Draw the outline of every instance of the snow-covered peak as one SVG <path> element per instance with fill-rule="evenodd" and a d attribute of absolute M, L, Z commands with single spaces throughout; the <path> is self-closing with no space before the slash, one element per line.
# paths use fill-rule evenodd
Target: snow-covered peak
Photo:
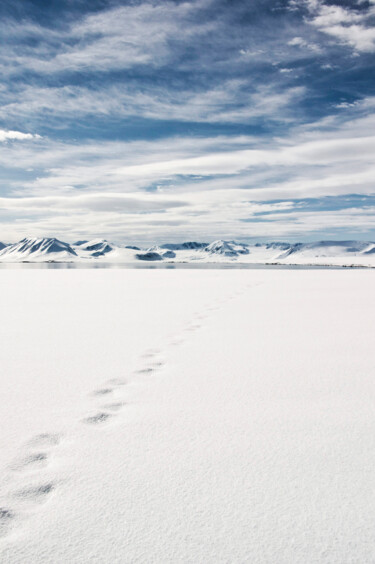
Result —
<path fill-rule="evenodd" d="M 189 241 L 190 242 L 178 243 L 168 243 L 161 245 L 161 248 L 173 251 L 186 250 L 196 250 L 204 248 L 208 246 L 208 243 L 204 243 L 192 241 L 193 242 Z"/>
<path fill-rule="evenodd" d="M 311 258 L 318 258 L 346 256 L 354 256 L 371 251 L 374 247 L 373 243 L 361 241 L 317 241 L 319 242 L 305 243 L 298 243 L 290 245 L 289 249 L 282 253 L 279 258 L 282 259 L 292 256 L 291 255 L 300 257 Z"/>
<path fill-rule="evenodd" d="M 97 257 L 102 256 L 110 252 L 114 249 L 114 246 L 110 244 L 105 240 L 101 239 L 94 239 L 89 241 L 83 241 L 76 243 L 76 246 L 79 246 L 79 251 L 83 251 L 91 254 L 91 256 Z"/>
<path fill-rule="evenodd" d="M 203 249 L 210 254 L 216 254 L 223 255 L 229 257 L 235 257 L 239 255 L 249 254 L 249 250 L 248 246 L 243 244 L 237 243 L 233 241 L 229 241 L 217 240 L 212 243 Z"/>
<path fill-rule="evenodd" d="M 258 248 L 263 247 L 268 250 L 270 249 L 275 250 L 285 250 L 283 251 L 290 249 L 291 245 L 290 243 L 284 242 L 271 242 L 267 243 L 258 243 L 254 246 Z"/>
<path fill-rule="evenodd" d="M 150 249 L 143 252 L 136 253 L 135 256 L 136 259 L 146 261 L 159 261 L 163 260 L 163 259 L 162 255 L 155 250 Z"/>
<path fill-rule="evenodd" d="M 176 257 L 176 253 L 172 250 L 167 249 L 162 246 L 160 247 L 158 246 L 154 246 L 147 249 L 147 253 L 152 253 L 160 255 L 160 260 L 164 258 L 167 258 L 171 259 Z"/>
<path fill-rule="evenodd" d="M 17 260 L 39 260 L 44 258 L 47 260 L 52 260 L 55 258 L 64 259 L 76 256 L 76 253 L 70 245 L 55 238 L 29 238 L 31 237 L 23 239 L 17 243 L 7 246 L 0 251 L 0 257 L 4 259 Z"/>

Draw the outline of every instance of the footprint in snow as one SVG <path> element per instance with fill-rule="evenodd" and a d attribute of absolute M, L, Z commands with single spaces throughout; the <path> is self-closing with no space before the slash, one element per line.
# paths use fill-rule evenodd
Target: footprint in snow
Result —
<path fill-rule="evenodd" d="M 149 367 L 153 369 L 157 369 L 163 367 L 165 363 L 162 361 L 151 361 L 153 362 L 149 363 Z"/>
<path fill-rule="evenodd" d="M 0 537 L 5 535 L 15 516 L 14 512 L 11 510 L 5 507 L 0 507 Z"/>
<path fill-rule="evenodd" d="M 86 417 L 83 421 L 85 423 L 91 425 L 99 425 L 105 422 L 111 418 L 112 416 L 111 414 L 103 411 L 104 412 L 99 412 L 91 416 Z"/>
<path fill-rule="evenodd" d="M 46 465 L 48 460 L 48 454 L 45 452 L 35 452 L 18 459 L 13 462 L 10 467 L 12 470 L 19 471 L 42 467 Z"/>
<path fill-rule="evenodd" d="M 103 408 L 112 411 L 116 412 L 122 409 L 126 404 L 123 402 L 114 402 L 116 403 L 112 403 L 104 405 Z"/>
<path fill-rule="evenodd" d="M 159 354 L 160 354 L 160 351 L 156 349 L 152 349 L 150 350 L 145 352 L 142 356 L 142 358 L 148 359 L 153 358 Z"/>
<path fill-rule="evenodd" d="M 52 482 L 45 482 L 37 485 L 29 486 L 17 490 L 13 492 L 12 497 L 17 500 L 17 504 L 26 504 L 26 510 L 34 504 L 40 504 L 45 502 L 53 491 L 56 489 L 56 485 Z M 5 506 L 0 506 L 0 538 L 5 536 L 9 533 L 10 528 L 14 526 L 17 517 L 22 519 L 22 515 L 23 511 L 20 513 L 13 510 Z"/>
<path fill-rule="evenodd" d="M 185 331 L 192 332 L 197 330 L 201 328 L 201 324 L 194 322 L 192 323 L 191 323 L 185 327 Z"/>
<path fill-rule="evenodd" d="M 44 433 L 37 435 L 30 440 L 27 445 L 31 447 L 40 448 L 57 446 L 61 439 L 60 435 L 47 433 Z"/>
<path fill-rule="evenodd" d="M 170 343 L 170 346 L 177 346 L 183 344 L 185 341 L 184 337 L 180 336 L 176 336 L 175 338 L 171 339 Z"/>
<path fill-rule="evenodd" d="M 153 361 L 148 363 L 148 364 L 149 365 L 139 369 L 135 372 L 138 374 L 150 374 L 162 368 L 165 364 L 165 362 L 161 361 Z"/>
<path fill-rule="evenodd" d="M 102 389 L 98 389 L 93 392 L 92 391 L 92 395 L 97 396 L 102 396 L 110 394 L 113 392 L 113 388 L 100 388 Z"/>
<path fill-rule="evenodd" d="M 113 378 L 108 381 L 108 384 L 115 386 L 123 386 L 127 384 L 127 380 L 124 378 Z"/>
<path fill-rule="evenodd" d="M 153 372 L 154 372 L 154 368 L 150 367 L 148 367 L 141 369 L 137 370 L 137 374 L 149 374 Z"/>
<path fill-rule="evenodd" d="M 30 501 L 41 502 L 45 500 L 55 489 L 55 485 L 51 482 L 46 483 L 35 486 L 27 487 L 17 491 L 14 496 L 18 498 L 25 501 Z"/>

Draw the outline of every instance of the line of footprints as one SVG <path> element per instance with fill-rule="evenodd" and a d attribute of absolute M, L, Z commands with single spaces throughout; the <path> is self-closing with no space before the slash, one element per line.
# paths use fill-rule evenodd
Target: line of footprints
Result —
<path fill-rule="evenodd" d="M 42 480 L 43 474 L 46 469 L 54 452 L 63 439 L 62 435 L 51 433 L 42 433 L 34 437 L 25 444 L 20 455 L 9 466 L 8 480 L 11 491 L 10 495 L 5 499 L 5 503 L 0 502 L 0 540 L 8 535 L 13 529 L 15 525 L 26 519 L 58 488 L 56 481 Z M 140 359 L 140 367 L 125 378 L 115 378 L 110 380 L 90 394 L 95 402 L 95 408 L 92 413 L 87 415 L 80 420 L 82 424 L 90 426 L 101 426 L 106 424 L 126 406 L 125 396 L 126 387 L 130 382 L 144 381 L 144 377 L 153 376 L 165 366 L 165 359 L 162 351 L 154 349 L 145 352 Z M 207 307 L 194 316 L 193 320 L 186 325 L 179 334 L 173 336 L 167 342 L 167 346 L 177 346 L 185 342 L 189 335 L 202 327 L 202 322 L 226 303 L 241 295 L 248 289 L 258 284 L 252 283 Z M 23 480 L 27 480 L 25 485 L 14 487 L 17 483 L 22 483 Z"/>

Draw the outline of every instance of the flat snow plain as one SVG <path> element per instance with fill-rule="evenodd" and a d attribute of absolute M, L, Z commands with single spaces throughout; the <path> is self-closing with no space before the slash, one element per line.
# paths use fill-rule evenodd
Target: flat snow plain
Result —
<path fill-rule="evenodd" d="M 286 563 L 375 563 L 375 374 L 374 271 L 366 270 L 2 270 L 0 278 L 0 398 L 0 560 L 1 564 L 170 563 Z"/>

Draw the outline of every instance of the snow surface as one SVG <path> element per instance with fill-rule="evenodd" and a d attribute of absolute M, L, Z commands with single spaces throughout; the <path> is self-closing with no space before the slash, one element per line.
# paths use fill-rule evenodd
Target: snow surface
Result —
<path fill-rule="evenodd" d="M 278 264 L 353 266 L 375 267 L 375 243 L 359 241 L 323 241 L 311 243 L 294 243 L 278 242 L 249 244 L 219 240 L 209 243 L 192 242 L 180 243 L 168 243 L 143 249 L 132 245 L 119 246 L 101 239 L 86 241 L 78 241 L 71 245 L 52 238 L 26 238 L 18 243 L 0 248 L 0 262 L 73 262 L 91 264 L 103 262 L 114 264 L 129 264 L 141 261 L 174 263 Z"/>
<path fill-rule="evenodd" d="M 0 560 L 1 564 L 172 563 L 305 563 L 371 563 L 375 561 L 375 454 L 374 305 L 374 272 L 370 270 L 45 270 L 1 270 L 0 383 Z"/>

